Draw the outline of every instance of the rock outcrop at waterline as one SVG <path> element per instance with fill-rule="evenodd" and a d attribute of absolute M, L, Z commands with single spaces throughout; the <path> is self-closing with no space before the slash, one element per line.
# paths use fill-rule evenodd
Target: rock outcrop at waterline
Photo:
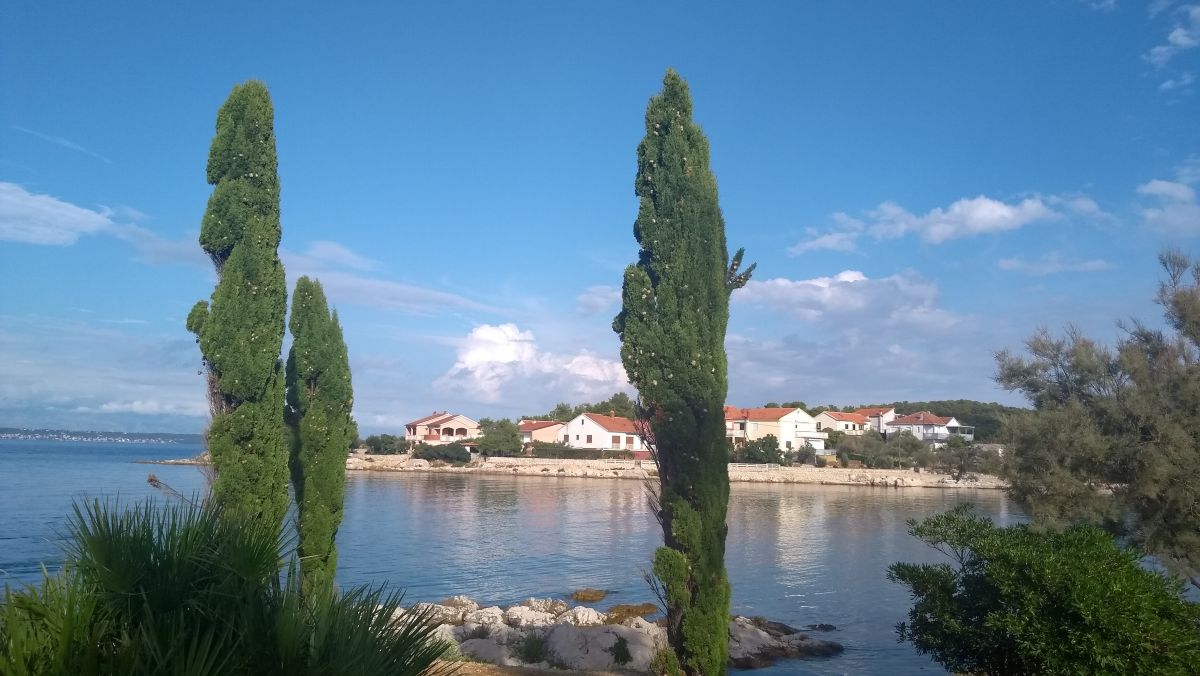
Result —
<path fill-rule="evenodd" d="M 396 614 L 394 621 L 403 622 L 408 615 L 425 614 L 438 624 L 437 633 L 440 638 L 455 645 L 459 653 L 472 659 L 503 666 L 526 666 L 572 670 L 617 670 L 647 672 L 657 651 L 667 649 L 665 629 L 643 617 L 631 617 L 615 623 L 603 612 L 584 606 L 570 607 L 567 602 L 557 599 L 530 599 L 506 608 L 495 606 L 485 607 L 464 596 L 455 596 L 436 604 L 421 603 Z M 837 655 L 843 647 L 835 642 L 813 638 L 787 625 L 763 619 L 738 616 L 730 622 L 730 667 L 755 668 L 769 666 L 779 659 Z"/>

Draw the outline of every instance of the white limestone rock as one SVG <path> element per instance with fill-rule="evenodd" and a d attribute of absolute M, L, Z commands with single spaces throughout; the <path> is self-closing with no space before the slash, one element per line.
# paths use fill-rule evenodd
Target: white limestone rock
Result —
<path fill-rule="evenodd" d="M 462 618 L 464 623 L 488 625 L 504 625 L 504 611 L 496 606 L 492 606 L 465 613 Z"/>
<path fill-rule="evenodd" d="M 430 621 L 435 624 L 462 624 L 464 611 L 459 608 L 455 608 L 438 604 L 428 603 L 416 603 L 409 612 L 409 614 L 427 613 Z"/>
<path fill-rule="evenodd" d="M 609 670 L 618 669 L 638 671 L 648 671 L 652 659 L 662 644 L 650 633 L 619 625 L 579 626 L 560 624 L 553 627 L 546 636 L 548 648 L 565 667 L 574 670 Z M 618 663 L 616 645 L 623 639 L 625 647 L 629 654 L 628 662 Z"/>
<path fill-rule="evenodd" d="M 506 646 L 490 638 L 480 638 L 478 639 L 470 639 L 460 644 L 459 648 L 461 653 L 475 659 L 492 664 L 503 666 L 519 666 L 520 662 L 511 657 Z"/>
<path fill-rule="evenodd" d="M 464 614 L 478 610 L 481 605 L 465 595 L 454 595 L 438 603 L 438 605 L 454 608 L 461 608 Z"/>
<path fill-rule="evenodd" d="M 430 466 L 429 461 L 422 459 L 410 459 L 404 462 L 404 466 L 411 469 L 428 469 Z"/>
<path fill-rule="evenodd" d="M 540 628 L 545 627 L 553 623 L 556 616 L 548 612 L 538 611 L 528 607 L 518 605 L 510 608 L 503 615 L 504 622 L 511 627 L 520 628 Z"/>
<path fill-rule="evenodd" d="M 518 604 L 536 611 L 547 613 L 557 616 L 567 611 L 570 607 L 568 603 L 560 599 L 547 599 L 530 598 Z"/>
<path fill-rule="evenodd" d="M 555 624 L 565 624 L 573 626 L 594 626 L 603 624 L 605 620 L 605 614 L 590 608 L 579 606 L 566 611 L 555 618 Z"/>

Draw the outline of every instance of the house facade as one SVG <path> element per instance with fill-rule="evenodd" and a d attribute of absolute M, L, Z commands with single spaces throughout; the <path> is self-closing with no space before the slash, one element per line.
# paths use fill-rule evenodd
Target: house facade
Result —
<path fill-rule="evenodd" d="M 826 411 L 815 416 L 817 430 L 827 432 L 836 431 L 851 436 L 858 436 L 864 434 L 870 427 L 870 419 L 859 413 Z"/>
<path fill-rule="evenodd" d="M 868 421 L 869 429 L 879 433 L 887 431 L 887 425 L 896 418 L 896 413 L 894 408 L 890 407 L 870 407 L 857 409 L 854 413 L 867 417 Z"/>
<path fill-rule="evenodd" d="M 643 446 L 641 437 L 637 432 L 633 421 L 627 418 L 590 413 L 581 413 L 558 430 L 558 438 L 563 444 L 573 448 L 600 450 L 628 451 L 633 453 L 635 458 L 649 458 L 649 451 Z"/>
<path fill-rule="evenodd" d="M 559 441 L 562 436 L 561 430 L 565 427 L 565 423 L 555 421 L 523 420 L 518 423 L 518 427 L 521 437 L 522 444 L 529 444 L 536 442 L 554 443 Z"/>
<path fill-rule="evenodd" d="M 968 441 L 974 441 L 974 428 L 970 426 L 963 426 L 955 418 L 938 416 L 928 411 L 924 411 L 894 418 L 887 425 L 886 430 L 890 433 L 908 432 L 919 439 L 937 445 L 946 441 L 952 436 L 959 436 Z"/>
<path fill-rule="evenodd" d="M 741 408 L 725 405 L 724 410 L 726 426 L 726 435 L 735 445 L 759 439 L 768 435 L 773 435 L 778 439 L 780 450 L 785 452 L 802 448 L 807 444 L 816 450 L 823 450 L 828 436 L 826 432 L 818 430 L 816 420 L 800 408 Z"/>
<path fill-rule="evenodd" d="M 434 413 L 406 424 L 405 440 L 413 442 L 434 445 L 439 445 L 454 442 L 464 442 L 481 436 L 478 422 L 460 414 L 453 414 L 443 411 Z"/>

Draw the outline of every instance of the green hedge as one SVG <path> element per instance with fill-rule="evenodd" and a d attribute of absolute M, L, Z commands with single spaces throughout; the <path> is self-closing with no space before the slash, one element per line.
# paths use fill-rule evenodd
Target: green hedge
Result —
<path fill-rule="evenodd" d="M 413 450 L 412 457 L 431 461 L 438 460 L 449 462 L 469 462 L 471 458 L 470 450 L 456 442 L 444 445 L 432 445 L 422 444 Z"/>

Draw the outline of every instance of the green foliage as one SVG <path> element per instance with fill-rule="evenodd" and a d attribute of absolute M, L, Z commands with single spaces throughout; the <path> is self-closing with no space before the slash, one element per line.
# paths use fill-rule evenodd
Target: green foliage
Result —
<path fill-rule="evenodd" d="M 588 460 L 608 458 L 619 459 L 633 459 L 633 453 L 624 450 L 588 449 L 573 448 L 560 443 L 544 442 L 533 442 L 532 449 L 532 456 L 537 458 L 556 459 L 579 459 Z"/>
<path fill-rule="evenodd" d="M 147 502 L 125 511 L 110 503 L 93 502 L 75 510 L 63 571 L 54 576 L 46 575 L 40 588 L 6 589 L 0 609 L 0 673 L 17 675 L 88 674 L 215 676 L 426 674 L 446 649 L 426 616 L 415 616 L 401 625 L 390 619 L 400 605 L 400 596 L 361 588 L 338 595 L 327 589 L 301 596 L 294 567 L 282 571 L 278 529 L 225 512 L 216 504 L 162 506 Z"/>
<path fill-rule="evenodd" d="M 619 636 L 613 645 L 607 651 L 612 657 L 613 661 L 618 667 L 623 666 L 632 661 L 632 657 L 627 640 L 624 636 Z"/>
<path fill-rule="evenodd" d="M 999 529 L 965 505 L 921 522 L 909 521 L 910 533 L 946 554 L 953 564 L 892 564 L 887 577 L 908 586 L 915 600 L 908 622 L 898 625 L 898 635 L 954 673 L 1003 674 L 1193 674 L 1200 661 L 1200 606 L 1183 600 L 1181 583 L 1140 565 L 1137 552 L 1120 549 L 1111 537 L 1092 527 L 1077 527 L 1060 533 L 1040 532 L 1024 525 Z"/>
<path fill-rule="evenodd" d="M 768 434 L 761 438 L 749 441 L 735 447 L 731 458 L 732 462 L 756 464 L 785 464 L 784 453 L 780 450 L 778 438 Z"/>
<path fill-rule="evenodd" d="M 293 339 L 286 367 L 287 405 L 285 416 L 292 433 L 290 466 L 297 506 L 298 550 L 305 594 L 322 587 L 332 588 L 337 558 L 335 539 L 342 516 L 345 478 L 345 458 L 358 431 L 351 415 L 353 399 L 348 353 L 336 311 L 330 312 L 321 284 L 302 275 L 295 288 L 289 324 Z"/>
<path fill-rule="evenodd" d="M 546 636 L 538 632 L 529 632 L 513 639 L 509 645 L 514 657 L 525 664 L 534 664 L 553 661 L 555 657 L 549 646 Z"/>
<path fill-rule="evenodd" d="M 1200 588 L 1200 469 L 1200 264 L 1173 250 L 1159 255 L 1167 279 L 1160 287 L 1156 302 L 1164 308 L 1166 330 L 1152 329 L 1137 323 L 1123 326 L 1125 333 L 1113 350 L 1085 337 L 1074 327 L 1059 339 L 1044 331 L 1027 340 L 1028 358 L 1004 352 L 997 355 L 999 384 L 1024 394 L 1037 411 L 1013 419 L 1008 427 L 1012 493 L 1040 522 L 1060 525 L 1083 521 L 1101 524 L 1127 538 Z"/>
<path fill-rule="evenodd" d="M 370 454 L 384 455 L 397 454 L 402 454 L 408 452 L 416 445 L 401 436 L 396 436 L 388 434 L 369 435 L 363 442 Z"/>
<path fill-rule="evenodd" d="M 284 272 L 276 250 L 280 239 L 279 194 L 272 105 L 265 85 L 252 81 L 236 86 L 219 111 L 208 162 L 207 181 L 214 186 L 201 226 L 200 243 L 215 265 L 218 281 L 210 301 L 199 301 L 188 315 L 186 327 L 196 335 L 207 369 L 209 402 L 214 415 L 209 434 L 209 449 L 217 474 L 213 495 L 252 519 L 261 519 L 273 524 L 281 522 L 287 507 L 287 453 L 284 428 L 280 413 L 284 405 L 284 381 L 279 358 L 283 338 L 286 295 Z"/>
<path fill-rule="evenodd" d="M 478 440 L 478 451 L 485 456 L 512 456 L 520 454 L 522 449 L 522 443 L 519 429 L 516 423 L 508 419 L 495 420 L 484 418 L 479 422 L 482 435 Z"/>
<path fill-rule="evenodd" d="M 457 441 L 446 444 L 438 445 L 419 444 L 412 452 L 412 458 L 433 461 L 439 460 L 452 463 L 463 463 L 471 461 L 471 455 L 469 450 Z"/>
<path fill-rule="evenodd" d="M 612 324 L 622 341 L 621 356 L 628 376 L 640 395 L 639 417 L 649 422 L 659 467 L 658 517 L 664 532 L 664 546 L 656 555 L 654 571 L 663 588 L 668 639 L 683 670 L 690 674 L 725 674 L 728 648 L 729 587 L 724 561 L 728 497 L 727 450 L 723 413 L 727 387 L 727 363 L 724 348 L 730 292 L 746 284 L 754 265 L 741 272 L 742 250 L 729 257 L 714 175 L 710 169 L 708 140 L 692 118 L 692 103 L 686 82 L 676 73 L 668 69 L 661 92 L 650 99 L 645 116 L 645 136 L 637 148 L 638 168 L 634 188 L 640 204 L 633 231 L 640 248 L 637 263 L 626 268 L 622 290 L 623 308 Z"/>
<path fill-rule="evenodd" d="M 608 399 L 595 403 L 584 403 L 573 406 L 565 402 L 558 403 L 550 412 L 540 415 L 522 417 L 528 420 L 552 420 L 560 422 L 568 422 L 582 413 L 596 413 L 604 415 L 611 415 L 633 419 L 636 414 L 634 401 L 625 392 L 617 392 Z"/>

